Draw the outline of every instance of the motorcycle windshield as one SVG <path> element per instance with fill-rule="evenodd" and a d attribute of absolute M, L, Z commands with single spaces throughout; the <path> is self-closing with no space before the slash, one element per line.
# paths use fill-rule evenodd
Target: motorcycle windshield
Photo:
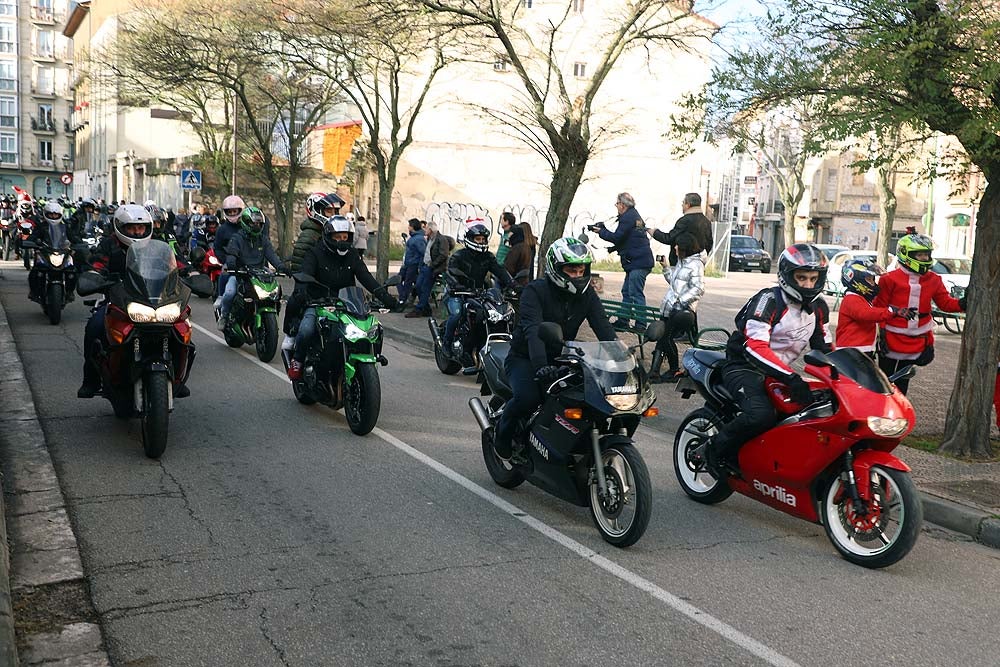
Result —
<path fill-rule="evenodd" d="M 826 355 L 829 360 L 833 362 L 838 371 L 864 388 L 874 392 L 888 395 L 892 393 L 892 389 L 886 377 L 869 357 L 856 349 L 850 348 L 843 348 L 831 352 Z"/>
<path fill-rule="evenodd" d="M 70 244 L 67 235 L 65 223 L 59 222 L 57 223 L 49 223 L 48 227 L 51 247 L 58 249 L 64 249 L 69 248 Z"/>
<path fill-rule="evenodd" d="M 339 300 L 343 303 L 344 310 L 351 316 L 361 319 L 367 318 L 371 311 L 365 296 L 364 291 L 359 287 L 354 286 L 343 288 L 339 291 L 338 296 Z"/>
<path fill-rule="evenodd" d="M 125 283 L 126 289 L 136 297 L 154 306 L 170 303 L 179 299 L 181 285 L 175 256 L 169 245 L 161 241 L 153 240 L 135 242 L 130 246 L 126 256 L 126 270 Z"/>
<path fill-rule="evenodd" d="M 636 368 L 636 359 L 622 341 L 585 342 L 571 341 L 564 344 L 562 354 L 580 357 L 585 364 L 595 370 L 613 373 L 628 373 Z"/>
<path fill-rule="evenodd" d="M 494 287 L 489 289 L 486 293 L 486 297 L 488 301 L 495 305 L 499 305 L 503 304 L 504 300 L 501 292 L 498 288 Z"/>

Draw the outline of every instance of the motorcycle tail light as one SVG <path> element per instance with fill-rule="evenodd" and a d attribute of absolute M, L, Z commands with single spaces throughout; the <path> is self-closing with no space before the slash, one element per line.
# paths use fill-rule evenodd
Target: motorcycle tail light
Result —
<path fill-rule="evenodd" d="M 583 408 L 568 408 L 564 410 L 563 415 L 566 419 L 579 420 L 583 419 Z"/>

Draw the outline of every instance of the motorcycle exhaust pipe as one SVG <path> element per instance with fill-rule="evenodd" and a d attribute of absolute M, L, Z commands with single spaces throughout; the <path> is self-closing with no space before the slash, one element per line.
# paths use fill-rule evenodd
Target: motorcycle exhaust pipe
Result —
<path fill-rule="evenodd" d="M 492 427 L 488 414 L 485 407 L 479 397 L 473 397 L 469 399 L 468 404 L 476 420 L 482 431 L 485 431 Z"/>
<path fill-rule="evenodd" d="M 429 317 L 428 320 L 428 324 L 433 340 L 435 344 L 438 348 L 443 350 L 443 342 L 440 336 L 437 323 L 435 317 Z"/>

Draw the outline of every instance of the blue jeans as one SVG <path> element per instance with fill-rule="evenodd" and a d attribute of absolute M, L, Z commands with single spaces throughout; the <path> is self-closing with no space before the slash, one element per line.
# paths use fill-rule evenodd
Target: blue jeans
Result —
<path fill-rule="evenodd" d="M 429 309 L 429 299 L 436 277 L 428 265 L 421 264 L 416 283 L 416 288 L 418 296 L 416 307 L 417 310 L 425 311 Z"/>
<path fill-rule="evenodd" d="M 406 302 L 416 282 L 417 278 L 418 270 L 421 265 L 413 264 L 414 265 L 403 266 L 400 271 L 401 281 L 398 288 L 399 300 L 401 304 Z"/>
<path fill-rule="evenodd" d="M 450 347 L 454 339 L 454 335 L 460 320 L 463 309 L 463 304 L 462 299 L 455 297 L 449 297 L 446 301 L 446 305 L 449 315 L 445 328 L 444 342 L 446 346 Z M 450 348 L 446 352 L 451 353 Z"/>
<path fill-rule="evenodd" d="M 231 309 L 232 304 L 237 292 L 238 284 L 238 280 L 228 280 L 222 294 L 221 313 L 222 317 L 227 316 Z M 220 285 L 221 283 L 221 275 L 220 277 Z"/>
<path fill-rule="evenodd" d="M 514 354 L 508 354 L 503 363 L 509 385 L 512 390 L 512 397 L 505 405 L 495 433 L 495 445 L 501 452 L 510 448 L 519 420 L 529 416 L 542 403 L 542 393 L 534 378 L 535 370 L 529 358 Z"/>
<path fill-rule="evenodd" d="M 95 348 L 97 341 L 106 342 L 106 333 L 105 318 L 108 302 L 106 301 L 94 311 L 85 326 L 84 343 L 84 367 L 83 371 L 84 381 L 89 384 L 97 384 L 101 382 L 100 371 L 94 359 Z"/>
<path fill-rule="evenodd" d="M 646 279 L 652 269 L 634 269 L 626 272 L 625 280 L 622 287 L 622 302 L 626 304 L 646 305 L 646 300 L 644 294 L 644 290 Z"/>
<path fill-rule="evenodd" d="M 230 281 L 231 275 L 223 271 L 219 276 L 218 281 L 218 296 L 222 296 L 224 295 Z"/>
<path fill-rule="evenodd" d="M 300 323 L 295 340 L 295 346 L 293 358 L 300 362 L 304 361 L 309 346 L 317 334 L 317 323 L 316 308 L 310 307 L 305 310 Z"/>

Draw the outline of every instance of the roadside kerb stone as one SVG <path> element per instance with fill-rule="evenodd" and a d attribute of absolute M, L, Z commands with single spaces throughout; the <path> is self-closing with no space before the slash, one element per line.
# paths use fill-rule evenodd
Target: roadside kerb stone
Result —
<path fill-rule="evenodd" d="M 920 494 L 926 521 L 965 535 L 987 546 L 1000 549 L 1000 519 L 988 513 L 934 495 L 921 490 Z M 685 414 L 670 414 L 662 406 L 660 417 L 644 420 L 644 426 L 669 436 L 662 444 L 668 452 L 672 452 L 674 434 Z M 421 336 L 393 324 L 391 321 L 381 321 L 386 334 L 392 339 L 433 353 L 433 344 L 428 336 Z M 659 385 L 664 388 L 672 385 Z"/>

